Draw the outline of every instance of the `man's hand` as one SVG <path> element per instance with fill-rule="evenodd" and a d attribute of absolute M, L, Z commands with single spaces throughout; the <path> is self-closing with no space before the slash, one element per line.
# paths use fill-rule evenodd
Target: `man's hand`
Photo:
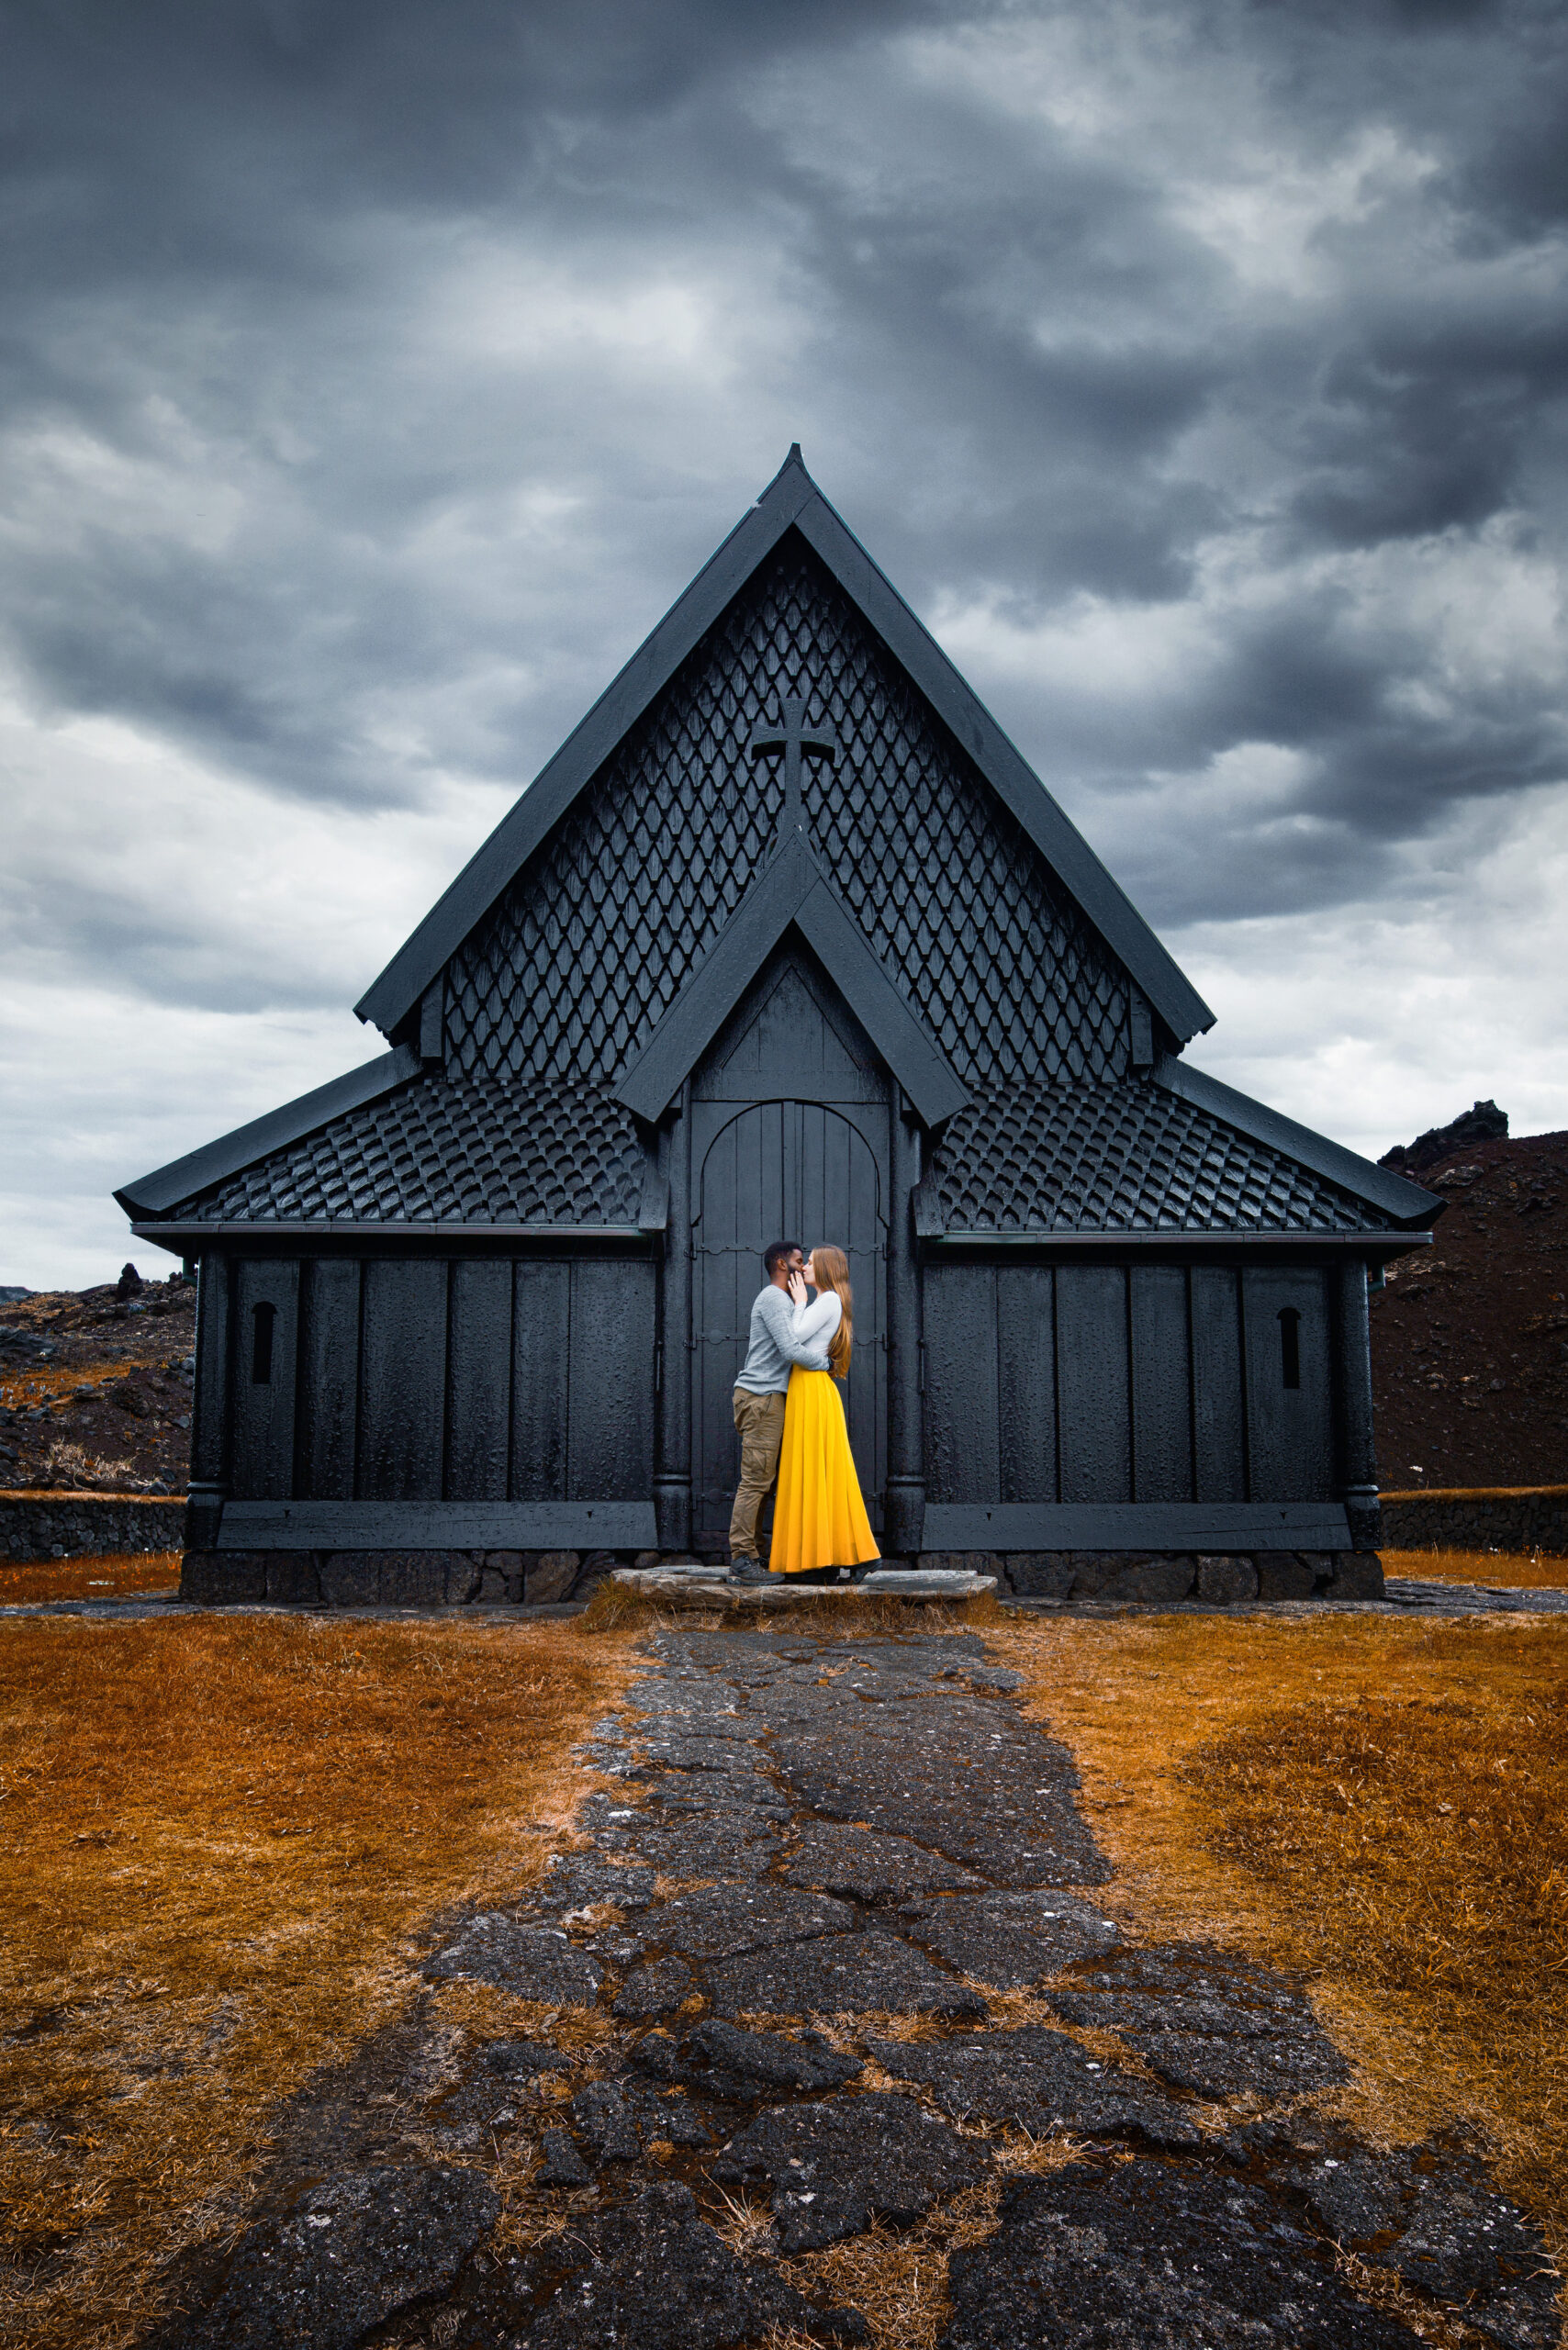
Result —
<path fill-rule="evenodd" d="M 807 1285 L 803 1272 L 797 1269 L 790 1271 L 788 1287 L 789 1294 L 793 1304 L 798 1308 L 803 1308 L 807 1301 Z"/>

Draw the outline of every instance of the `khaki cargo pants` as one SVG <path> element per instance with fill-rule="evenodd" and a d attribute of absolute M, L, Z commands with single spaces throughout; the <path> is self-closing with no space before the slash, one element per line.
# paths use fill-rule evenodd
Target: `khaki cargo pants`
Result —
<path fill-rule="evenodd" d="M 737 1386 L 734 1392 L 734 1417 L 741 1440 L 741 1474 L 733 1511 L 729 1537 L 732 1556 L 758 1556 L 757 1521 L 765 1499 L 777 1473 L 785 1420 L 786 1398 L 783 1393 L 759 1394 Z"/>

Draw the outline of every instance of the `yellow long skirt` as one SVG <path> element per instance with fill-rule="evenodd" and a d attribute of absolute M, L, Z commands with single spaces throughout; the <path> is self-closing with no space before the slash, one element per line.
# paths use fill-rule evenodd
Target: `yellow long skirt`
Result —
<path fill-rule="evenodd" d="M 879 1557 L 862 1498 L 850 1447 L 843 1400 L 831 1373 L 797 1367 L 790 1373 L 769 1560 L 771 1572 L 795 1573 L 817 1568 L 869 1562 Z"/>

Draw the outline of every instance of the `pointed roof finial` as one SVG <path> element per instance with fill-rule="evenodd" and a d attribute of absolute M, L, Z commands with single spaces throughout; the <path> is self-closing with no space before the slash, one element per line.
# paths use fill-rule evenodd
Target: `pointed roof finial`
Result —
<path fill-rule="evenodd" d="M 800 442 L 796 441 L 791 442 L 786 461 L 786 464 L 792 462 L 803 464 L 803 458 Z"/>

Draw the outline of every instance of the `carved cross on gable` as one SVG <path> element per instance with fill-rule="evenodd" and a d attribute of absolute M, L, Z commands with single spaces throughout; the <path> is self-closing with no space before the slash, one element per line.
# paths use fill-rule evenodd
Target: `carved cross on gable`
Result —
<path fill-rule="evenodd" d="M 784 802 L 780 831 L 785 839 L 792 830 L 804 830 L 802 779 L 804 756 L 824 758 L 836 765 L 840 746 L 832 732 L 806 725 L 804 699 L 785 697 L 781 701 L 779 721 L 755 728 L 748 744 L 748 755 L 754 760 L 762 755 L 783 753 Z"/>

